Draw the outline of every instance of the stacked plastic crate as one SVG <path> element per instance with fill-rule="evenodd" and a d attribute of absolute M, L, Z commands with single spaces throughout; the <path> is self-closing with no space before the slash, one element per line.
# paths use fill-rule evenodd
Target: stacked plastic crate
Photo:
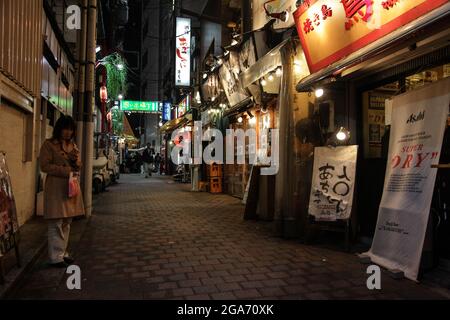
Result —
<path fill-rule="evenodd" d="M 212 164 L 207 166 L 208 177 L 209 183 L 209 189 L 210 193 L 222 193 L 222 184 L 223 180 L 222 175 L 222 165 L 221 165 L 214 163 Z"/>

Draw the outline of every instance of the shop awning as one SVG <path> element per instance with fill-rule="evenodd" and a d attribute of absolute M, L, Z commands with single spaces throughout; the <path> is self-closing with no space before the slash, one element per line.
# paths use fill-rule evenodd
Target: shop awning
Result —
<path fill-rule="evenodd" d="M 397 43 L 410 37 L 415 33 L 424 28 L 431 25 L 437 21 L 449 16 L 450 14 L 450 2 L 438 8 L 407 24 L 392 32 L 384 37 L 377 40 L 365 47 L 357 51 L 321 70 L 302 79 L 297 85 L 296 89 L 300 92 L 309 91 L 312 86 L 340 74 L 347 69 L 366 61 L 385 52 Z"/>
<path fill-rule="evenodd" d="M 224 111 L 223 115 L 224 117 L 228 116 L 241 112 L 245 111 L 249 106 L 249 105 L 253 104 L 253 101 L 252 97 L 248 97 L 236 105 L 231 108 Z"/>
<path fill-rule="evenodd" d="M 135 138 L 135 135 L 133 129 L 132 129 L 130 124 L 126 115 L 124 115 L 123 120 L 123 134 L 124 136 L 133 137 Z"/>
<path fill-rule="evenodd" d="M 253 65 L 248 69 L 240 74 L 240 79 L 243 87 L 245 88 L 247 87 L 261 78 L 271 71 L 282 65 L 281 56 L 280 50 L 292 39 L 288 38 L 283 41 L 278 45 L 261 58 Z"/>
<path fill-rule="evenodd" d="M 169 133 L 187 124 L 193 120 L 192 115 L 193 114 L 189 113 L 184 116 L 180 118 L 174 119 L 165 123 L 160 129 L 161 134 L 162 133 Z"/>

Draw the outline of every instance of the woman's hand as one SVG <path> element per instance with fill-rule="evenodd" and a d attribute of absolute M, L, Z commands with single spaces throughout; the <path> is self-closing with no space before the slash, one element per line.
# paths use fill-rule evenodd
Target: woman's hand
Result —
<path fill-rule="evenodd" d="M 77 149 L 73 149 L 69 154 L 68 152 L 68 157 L 72 167 L 74 170 L 75 171 L 79 171 L 81 168 L 81 163 L 80 154 L 78 150 Z"/>
<path fill-rule="evenodd" d="M 74 148 L 69 154 L 68 152 L 68 156 L 70 160 L 76 162 L 79 158 L 79 151 Z"/>
<path fill-rule="evenodd" d="M 76 171 L 74 172 L 72 172 L 73 177 L 77 178 L 80 177 L 80 172 Z"/>

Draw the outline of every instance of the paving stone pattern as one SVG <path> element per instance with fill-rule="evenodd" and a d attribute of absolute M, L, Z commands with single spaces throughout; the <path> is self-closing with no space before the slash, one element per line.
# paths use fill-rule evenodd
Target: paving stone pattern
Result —
<path fill-rule="evenodd" d="M 212 299 L 222 300 L 245 299 L 430 299 L 444 297 L 432 288 L 406 280 L 395 280 L 382 272 L 382 290 L 369 291 L 366 286 L 366 267 L 352 254 L 301 244 L 297 241 L 273 237 L 271 222 L 243 221 L 243 207 L 240 200 L 229 196 L 190 192 L 189 185 L 174 184 L 170 178 L 156 177 L 145 179 L 137 175 L 123 175 L 119 185 L 112 187 L 96 199 L 95 213 L 80 240 L 75 246 L 74 254 L 82 271 L 82 290 L 67 290 L 64 272 L 45 268 L 45 257 L 41 257 L 41 262 L 17 292 L 15 298 L 24 299 Z"/>

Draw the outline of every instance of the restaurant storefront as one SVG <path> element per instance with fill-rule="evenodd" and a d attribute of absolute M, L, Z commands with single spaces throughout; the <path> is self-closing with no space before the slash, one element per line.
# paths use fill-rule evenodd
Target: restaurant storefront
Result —
<path fill-rule="evenodd" d="M 354 12 L 343 3 L 318 0 L 303 4 L 294 15 L 302 45 L 311 75 L 302 79 L 296 86 L 297 91 L 309 94 L 308 108 L 312 109 L 303 124 L 312 128 L 310 151 L 314 152 L 314 147 L 325 145 L 343 128 L 349 136 L 346 144 L 359 146 L 353 209 L 350 222 L 352 239 L 371 245 L 376 228 L 388 160 L 390 128 L 392 124 L 392 109 L 390 101 L 400 95 L 414 91 L 449 77 L 450 49 L 448 44 L 450 39 L 449 1 L 374 1 L 369 5 L 363 5 L 360 11 Z M 443 239 L 442 230 L 448 230 L 447 221 L 432 209 L 429 226 L 423 248 L 422 269 L 435 265 L 438 257 L 445 258 L 450 251 L 448 246 L 437 243 L 434 239 Z M 309 202 L 310 188 L 305 190 L 298 196 Z M 320 238 L 314 225 L 307 224 L 307 229 Z M 442 224 L 436 228 L 436 217 Z M 297 149 L 305 148 L 301 143 Z"/>
<path fill-rule="evenodd" d="M 179 104 L 172 107 L 167 104 L 167 107 L 170 108 L 170 117 L 166 115 L 165 119 L 173 119 L 167 121 L 162 125 L 160 129 L 161 139 L 161 153 L 163 169 L 162 172 L 166 175 L 173 175 L 176 170 L 176 166 L 171 158 L 171 154 L 175 144 L 172 139 L 172 135 L 174 131 L 180 129 L 189 128 L 193 126 L 193 120 L 192 111 L 190 105 L 190 97 L 185 97 Z M 169 111 L 166 111 L 166 114 L 169 114 Z"/>
<path fill-rule="evenodd" d="M 296 207 L 290 205 L 296 201 L 294 194 L 298 194 L 291 185 L 303 186 L 302 181 L 293 182 L 293 177 L 295 162 L 285 154 L 291 151 L 295 141 L 286 139 L 291 134 L 292 128 L 288 118 L 292 109 L 301 112 L 300 104 L 309 98 L 307 94 L 295 92 L 295 81 L 306 76 L 306 61 L 298 41 L 291 38 L 291 32 L 282 33 L 276 42 L 267 43 L 263 35 L 266 31 L 255 31 L 253 35 L 248 37 L 238 46 L 231 48 L 225 57 L 221 57 L 222 63 L 219 70 L 205 74 L 202 89 L 202 117 L 204 129 L 211 127 L 220 128 L 224 134 L 226 129 L 240 130 L 255 129 L 258 138 L 253 146 L 248 139 L 245 148 L 238 147 L 235 142 L 234 153 L 234 164 L 223 164 L 223 191 L 246 202 L 252 174 L 252 169 L 256 168 L 252 184 L 256 185 L 256 206 L 251 210 L 253 216 L 266 220 L 276 220 L 281 234 L 291 237 L 298 236 L 297 218 L 299 214 Z M 256 165 L 250 164 L 249 154 L 251 150 L 265 149 L 271 157 L 272 141 L 271 129 L 280 129 L 280 151 L 279 172 L 271 176 L 260 175 L 258 170 L 266 165 L 257 160 Z M 237 164 L 237 158 L 245 154 L 245 164 Z M 207 168 L 202 169 L 202 181 L 207 181 Z"/>

